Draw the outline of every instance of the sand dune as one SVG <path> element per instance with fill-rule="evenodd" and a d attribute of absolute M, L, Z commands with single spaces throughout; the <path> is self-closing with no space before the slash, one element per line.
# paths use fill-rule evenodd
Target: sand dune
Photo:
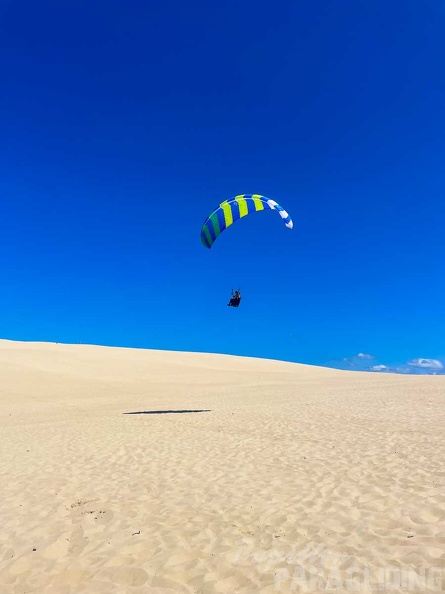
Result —
<path fill-rule="evenodd" d="M 425 592 L 445 591 L 445 377 L 401 376 L 345 372 L 274 361 L 218 355 L 0 341 L 0 484 L 0 593 L 217 593 L 353 591 L 353 577 L 360 591 Z"/>

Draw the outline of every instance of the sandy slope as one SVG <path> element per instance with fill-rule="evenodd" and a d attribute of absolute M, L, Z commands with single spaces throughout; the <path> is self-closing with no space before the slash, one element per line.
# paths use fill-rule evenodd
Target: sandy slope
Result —
<path fill-rule="evenodd" d="M 214 355 L 0 341 L 0 593 L 99 593 L 224 592 L 231 593 L 325 591 L 326 586 L 337 585 L 337 591 L 353 591 L 348 578 L 355 577 L 362 591 L 414 591 L 445 591 L 445 377 L 410 377 L 344 372 L 273 361 Z M 129 412 L 205 409 L 209 412 L 174 414 L 124 414 Z M 402 580 L 425 574 L 425 590 Z"/>

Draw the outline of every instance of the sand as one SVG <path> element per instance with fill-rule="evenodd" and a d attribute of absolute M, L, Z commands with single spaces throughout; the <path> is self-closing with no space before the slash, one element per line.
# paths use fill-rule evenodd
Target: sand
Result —
<path fill-rule="evenodd" d="M 215 593 L 361 591 L 426 592 L 445 591 L 445 377 L 386 375 L 341 371 L 274 361 L 218 355 L 70 345 L 0 341 L 0 593 Z M 185 410 L 160 414 L 127 414 Z"/>

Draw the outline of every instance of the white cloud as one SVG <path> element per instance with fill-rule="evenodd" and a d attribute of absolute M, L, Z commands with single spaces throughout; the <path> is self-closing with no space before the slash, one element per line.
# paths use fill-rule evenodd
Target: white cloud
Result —
<path fill-rule="evenodd" d="M 387 366 L 382 364 L 378 365 L 375 365 L 370 368 L 371 371 L 382 372 L 388 371 L 391 369 Z"/>
<path fill-rule="evenodd" d="M 419 359 L 414 359 L 408 362 L 408 366 L 409 365 L 413 367 L 428 369 L 439 370 L 445 369 L 443 363 L 438 360 L 434 359 L 418 358 Z"/>
<path fill-rule="evenodd" d="M 369 371 L 390 373 L 407 374 L 413 374 L 415 375 L 424 374 L 428 375 L 445 374 L 445 366 L 439 360 L 418 358 L 410 361 L 405 365 L 393 367 L 381 364 L 370 367 Z"/>
<path fill-rule="evenodd" d="M 412 374 L 414 373 L 413 370 L 408 367 L 404 366 L 400 366 L 393 369 L 394 373 L 405 374 Z"/>
<path fill-rule="evenodd" d="M 375 356 L 374 355 L 366 354 L 361 352 L 351 357 L 343 357 L 342 362 L 352 367 L 362 366 L 363 365 L 365 360 L 370 360 L 375 358 Z"/>
<path fill-rule="evenodd" d="M 445 361 L 443 364 L 440 360 L 421 358 L 413 359 L 404 364 L 396 365 L 392 365 L 378 364 L 378 358 L 373 366 L 370 360 L 377 358 L 373 355 L 361 352 L 351 357 L 344 357 L 341 364 L 343 369 L 350 369 L 384 373 L 406 374 L 417 375 L 445 375 Z"/>

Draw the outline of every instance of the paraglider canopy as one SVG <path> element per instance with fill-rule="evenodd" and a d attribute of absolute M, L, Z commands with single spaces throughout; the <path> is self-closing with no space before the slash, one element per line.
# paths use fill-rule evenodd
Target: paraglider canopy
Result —
<path fill-rule="evenodd" d="M 277 211 L 287 228 L 293 229 L 293 223 L 291 218 L 287 212 L 276 202 L 258 194 L 245 194 L 236 196 L 219 204 L 210 214 L 203 223 L 201 231 L 201 241 L 205 247 L 211 248 L 214 242 L 219 235 L 236 221 L 252 213 L 268 209 Z"/>

